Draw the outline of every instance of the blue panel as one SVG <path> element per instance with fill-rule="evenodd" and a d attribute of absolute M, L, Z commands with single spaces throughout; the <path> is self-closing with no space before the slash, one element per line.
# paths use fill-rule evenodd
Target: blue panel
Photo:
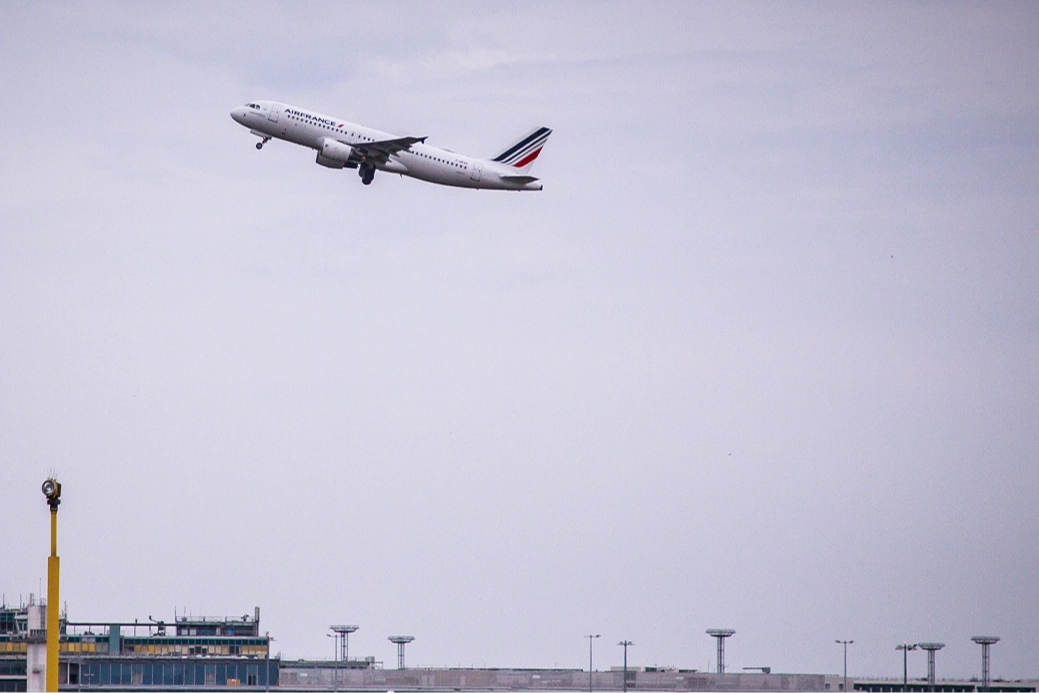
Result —
<path fill-rule="evenodd" d="M 111 625 L 109 628 L 109 655 L 118 655 L 121 653 L 120 644 L 120 625 Z"/>

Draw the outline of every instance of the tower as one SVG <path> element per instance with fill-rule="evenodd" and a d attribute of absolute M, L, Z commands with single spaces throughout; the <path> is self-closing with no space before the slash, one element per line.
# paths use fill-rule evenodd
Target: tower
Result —
<path fill-rule="evenodd" d="M 411 642 L 415 639 L 414 636 L 407 636 L 399 635 L 397 636 L 389 636 L 389 640 L 397 645 L 398 649 L 398 669 L 404 670 L 405 666 L 405 645 Z"/>
<path fill-rule="evenodd" d="M 928 642 L 918 643 L 919 648 L 927 651 L 928 661 L 928 683 L 930 691 L 934 691 L 936 678 L 935 675 L 935 652 L 945 647 L 944 643 Z"/>
<path fill-rule="evenodd" d="M 997 636 L 973 636 L 971 640 L 982 646 L 982 690 L 988 691 L 990 683 L 990 668 L 989 649 L 990 645 L 994 644 L 1001 639 Z"/>
<path fill-rule="evenodd" d="M 347 662 L 348 658 L 348 637 L 350 633 L 356 632 L 359 628 L 357 625 L 332 625 L 330 628 L 340 640 L 340 658 L 343 662 Z"/>
<path fill-rule="evenodd" d="M 705 633 L 717 639 L 717 674 L 725 674 L 724 655 L 724 647 L 725 639 L 733 635 L 736 631 L 732 629 L 708 629 Z"/>

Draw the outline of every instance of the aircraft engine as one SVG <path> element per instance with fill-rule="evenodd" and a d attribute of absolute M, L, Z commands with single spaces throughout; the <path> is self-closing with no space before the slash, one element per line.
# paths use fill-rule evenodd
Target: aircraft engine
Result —
<path fill-rule="evenodd" d="M 352 147 L 330 138 L 326 138 L 322 140 L 322 147 L 317 156 L 317 164 L 331 168 L 342 168 L 350 162 L 352 156 L 354 160 L 352 163 L 356 164 L 357 158 Z"/>
<path fill-rule="evenodd" d="M 332 159 L 325 157 L 321 152 L 317 152 L 316 163 L 322 166 L 334 169 L 341 169 L 345 167 L 345 162 L 340 160 Z"/>

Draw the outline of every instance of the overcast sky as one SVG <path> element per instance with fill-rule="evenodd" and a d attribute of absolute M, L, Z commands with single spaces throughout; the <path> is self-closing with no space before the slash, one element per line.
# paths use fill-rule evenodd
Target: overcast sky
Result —
<path fill-rule="evenodd" d="M 39 484 L 54 470 L 65 487 L 61 509 L 62 600 L 74 621 L 251 613 L 255 604 L 284 657 L 331 657 L 330 623 L 358 623 L 350 651 L 396 665 L 388 634 L 416 635 L 406 657 L 412 666 L 587 666 L 587 633 L 599 633 L 595 668 L 621 664 L 620 639 L 633 639 L 632 664 L 714 667 L 713 627 L 732 627 L 727 666 L 836 674 L 847 638 L 851 675 L 901 676 L 900 642 L 943 641 L 938 676 L 980 676 L 979 633 L 1003 636 L 991 652 L 994 676 L 1039 677 L 1039 3 L 572 3 L 187 4 L 2 2 L 0 16 L 0 583 L 9 605 L 46 586 L 48 515 Z M 540 194 L 458 190 L 382 174 L 367 188 L 354 173 L 317 167 L 313 152 L 274 140 L 261 151 L 228 111 L 256 99 L 274 99 L 474 155 L 491 156 L 537 125 L 555 129 L 532 172 L 545 182 Z M 926 675 L 926 656 L 910 654 L 910 676 Z"/>

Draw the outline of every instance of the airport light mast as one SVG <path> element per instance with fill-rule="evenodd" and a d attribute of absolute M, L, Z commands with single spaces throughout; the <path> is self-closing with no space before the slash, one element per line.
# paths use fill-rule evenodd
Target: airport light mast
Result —
<path fill-rule="evenodd" d="M 58 691 L 59 679 L 59 643 L 60 639 L 59 624 L 59 558 L 57 554 L 57 515 L 61 492 L 61 484 L 52 476 L 43 482 L 42 489 L 50 508 L 51 522 L 51 551 L 48 560 L 48 598 L 46 618 L 46 691 L 50 693 Z"/>
<path fill-rule="evenodd" d="M 928 682 L 930 691 L 934 691 L 936 679 L 935 672 L 935 652 L 945 647 L 945 643 L 929 642 L 924 642 L 917 645 L 928 653 Z"/>
<path fill-rule="evenodd" d="M 725 673 L 724 652 L 724 645 L 725 639 L 732 636 L 736 631 L 732 629 L 708 629 L 705 633 L 717 639 L 717 673 L 720 675 Z"/>
<path fill-rule="evenodd" d="M 415 640 L 414 636 L 406 635 L 399 635 L 395 636 L 390 636 L 388 639 L 398 646 L 398 669 L 401 670 L 405 669 L 405 645 Z"/>
<path fill-rule="evenodd" d="M 332 625 L 330 628 L 340 640 L 340 645 L 339 658 L 344 662 L 348 662 L 348 636 L 360 628 L 356 625 Z"/>
<path fill-rule="evenodd" d="M 996 636 L 972 636 L 972 641 L 982 646 L 982 680 L 983 686 L 981 690 L 988 691 L 990 686 L 990 669 L 989 646 L 996 643 L 1001 639 Z"/>
<path fill-rule="evenodd" d="M 835 643 L 843 645 L 843 669 L 844 687 L 844 691 L 848 692 L 847 663 L 847 646 L 855 642 L 852 640 L 836 640 Z"/>
<path fill-rule="evenodd" d="M 628 687 L 628 677 L 627 654 L 628 647 L 634 645 L 633 641 L 623 640 L 618 643 L 618 645 L 624 647 L 623 672 L 623 689 L 624 693 L 627 693 Z"/>
<path fill-rule="evenodd" d="M 589 639 L 589 693 L 592 693 L 593 687 L 593 645 L 594 639 L 601 637 L 601 634 L 596 634 L 592 635 L 590 634 L 583 636 Z"/>
<path fill-rule="evenodd" d="M 903 653 L 903 682 L 902 693 L 905 693 L 907 689 L 907 655 L 908 651 L 917 649 L 917 644 L 913 644 L 903 643 L 903 644 L 896 646 L 896 650 L 901 650 Z"/>

